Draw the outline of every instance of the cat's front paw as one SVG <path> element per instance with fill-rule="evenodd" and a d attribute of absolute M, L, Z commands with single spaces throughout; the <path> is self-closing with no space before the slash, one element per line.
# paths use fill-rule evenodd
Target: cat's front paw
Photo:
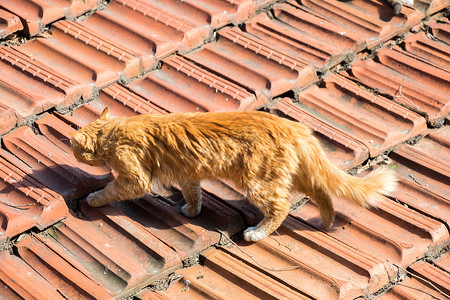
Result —
<path fill-rule="evenodd" d="M 201 211 L 201 205 L 196 208 L 192 209 L 186 204 L 182 206 L 181 210 L 182 214 L 190 218 L 196 217 Z"/>
<path fill-rule="evenodd" d="M 91 207 L 100 207 L 105 205 L 106 204 L 100 195 L 100 191 L 96 191 L 96 192 L 91 193 L 87 196 L 86 201 Z"/>
<path fill-rule="evenodd" d="M 255 242 L 267 237 L 267 233 L 257 227 L 250 227 L 246 229 L 243 234 L 246 241 L 251 241 Z"/>

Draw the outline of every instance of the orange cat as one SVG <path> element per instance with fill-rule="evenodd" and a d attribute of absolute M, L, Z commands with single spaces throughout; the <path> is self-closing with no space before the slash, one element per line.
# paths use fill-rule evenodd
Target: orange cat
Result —
<path fill-rule="evenodd" d="M 100 118 L 73 134 L 71 144 L 75 157 L 81 162 L 91 165 L 101 165 L 110 164 L 118 174 L 117 178 L 103 189 L 89 195 L 86 200 L 91 206 L 98 207 L 116 201 L 135 198 L 152 191 L 155 187 L 176 184 L 180 187 L 187 204 L 182 207 L 182 214 L 194 218 L 201 210 L 200 180 L 220 178 L 232 180 L 246 195 L 249 200 L 261 210 L 265 217 L 256 227 L 250 227 L 244 231 L 244 238 L 248 241 L 259 241 L 278 228 L 289 213 L 290 205 L 288 197 L 293 190 L 309 195 L 319 206 L 323 229 L 331 228 L 335 215 L 330 194 L 344 197 L 362 206 L 370 206 L 375 204 L 380 193 L 385 195 L 395 189 L 396 178 L 391 170 L 379 168 L 364 178 L 352 177 L 331 164 L 325 155 L 318 141 L 306 125 L 262 112 L 235 112 L 185 113 L 165 115 L 150 114 L 119 118 L 110 120 L 109 112 L 106 107 Z"/>

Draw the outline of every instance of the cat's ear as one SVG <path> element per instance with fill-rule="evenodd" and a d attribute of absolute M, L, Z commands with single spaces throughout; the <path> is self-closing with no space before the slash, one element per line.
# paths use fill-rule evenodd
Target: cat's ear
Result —
<path fill-rule="evenodd" d="M 70 133 L 72 136 L 72 141 L 76 141 L 77 143 L 81 145 L 85 144 L 86 140 L 86 139 L 85 135 L 81 134 L 80 133 L 75 131 L 76 132 L 72 132 Z"/>
<path fill-rule="evenodd" d="M 108 121 L 110 120 L 110 115 L 108 107 L 105 107 L 100 117 L 101 120 Z"/>

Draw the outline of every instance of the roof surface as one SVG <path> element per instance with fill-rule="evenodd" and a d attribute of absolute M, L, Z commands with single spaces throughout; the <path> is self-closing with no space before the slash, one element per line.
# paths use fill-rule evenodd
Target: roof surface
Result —
<path fill-rule="evenodd" d="M 0 178 L 0 299 L 107 299 L 111 298 L 164 299 L 349 299 L 361 297 L 381 299 L 443 299 L 450 295 L 450 122 L 450 41 L 449 0 L 416 0 L 413 8 L 405 5 L 397 17 L 382 0 L 347 1 L 327 0 L 274 1 L 268 0 L 114 0 L 0 0 Z M 317 206 L 302 195 L 293 195 L 291 213 L 276 233 L 254 244 L 243 241 L 242 231 L 262 217 L 231 184 L 219 180 L 203 183 L 204 208 L 199 216 L 190 220 L 179 213 L 183 200 L 179 193 L 169 198 L 150 196 L 93 209 L 80 200 L 112 179 L 109 169 L 82 165 L 74 159 L 69 146 L 70 133 L 96 119 L 106 105 L 114 116 L 157 113 L 262 109 L 312 126 L 331 160 L 343 170 L 361 174 L 372 165 L 389 162 L 400 178 L 399 188 L 392 196 L 383 198 L 377 209 L 363 209 L 341 199 L 334 199 L 337 216 L 331 231 L 320 230 Z"/>

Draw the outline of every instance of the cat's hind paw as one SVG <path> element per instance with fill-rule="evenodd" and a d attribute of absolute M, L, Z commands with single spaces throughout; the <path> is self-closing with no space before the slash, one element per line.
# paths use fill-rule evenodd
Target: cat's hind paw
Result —
<path fill-rule="evenodd" d="M 244 239 L 247 241 L 251 241 L 255 242 L 267 237 L 267 233 L 257 227 L 248 227 L 244 232 Z"/>
<path fill-rule="evenodd" d="M 201 209 L 201 205 L 199 206 L 195 209 L 190 209 L 187 204 L 186 204 L 182 206 L 181 210 L 182 214 L 186 216 L 187 217 L 191 218 L 196 217 L 199 213 L 200 215 Z"/>
<path fill-rule="evenodd" d="M 87 196 L 86 201 L 91 207 L 100 207 L 105 205 L 106 204 L 99 195 L 99 191 L 98 191 L 91 193 Z"/>

